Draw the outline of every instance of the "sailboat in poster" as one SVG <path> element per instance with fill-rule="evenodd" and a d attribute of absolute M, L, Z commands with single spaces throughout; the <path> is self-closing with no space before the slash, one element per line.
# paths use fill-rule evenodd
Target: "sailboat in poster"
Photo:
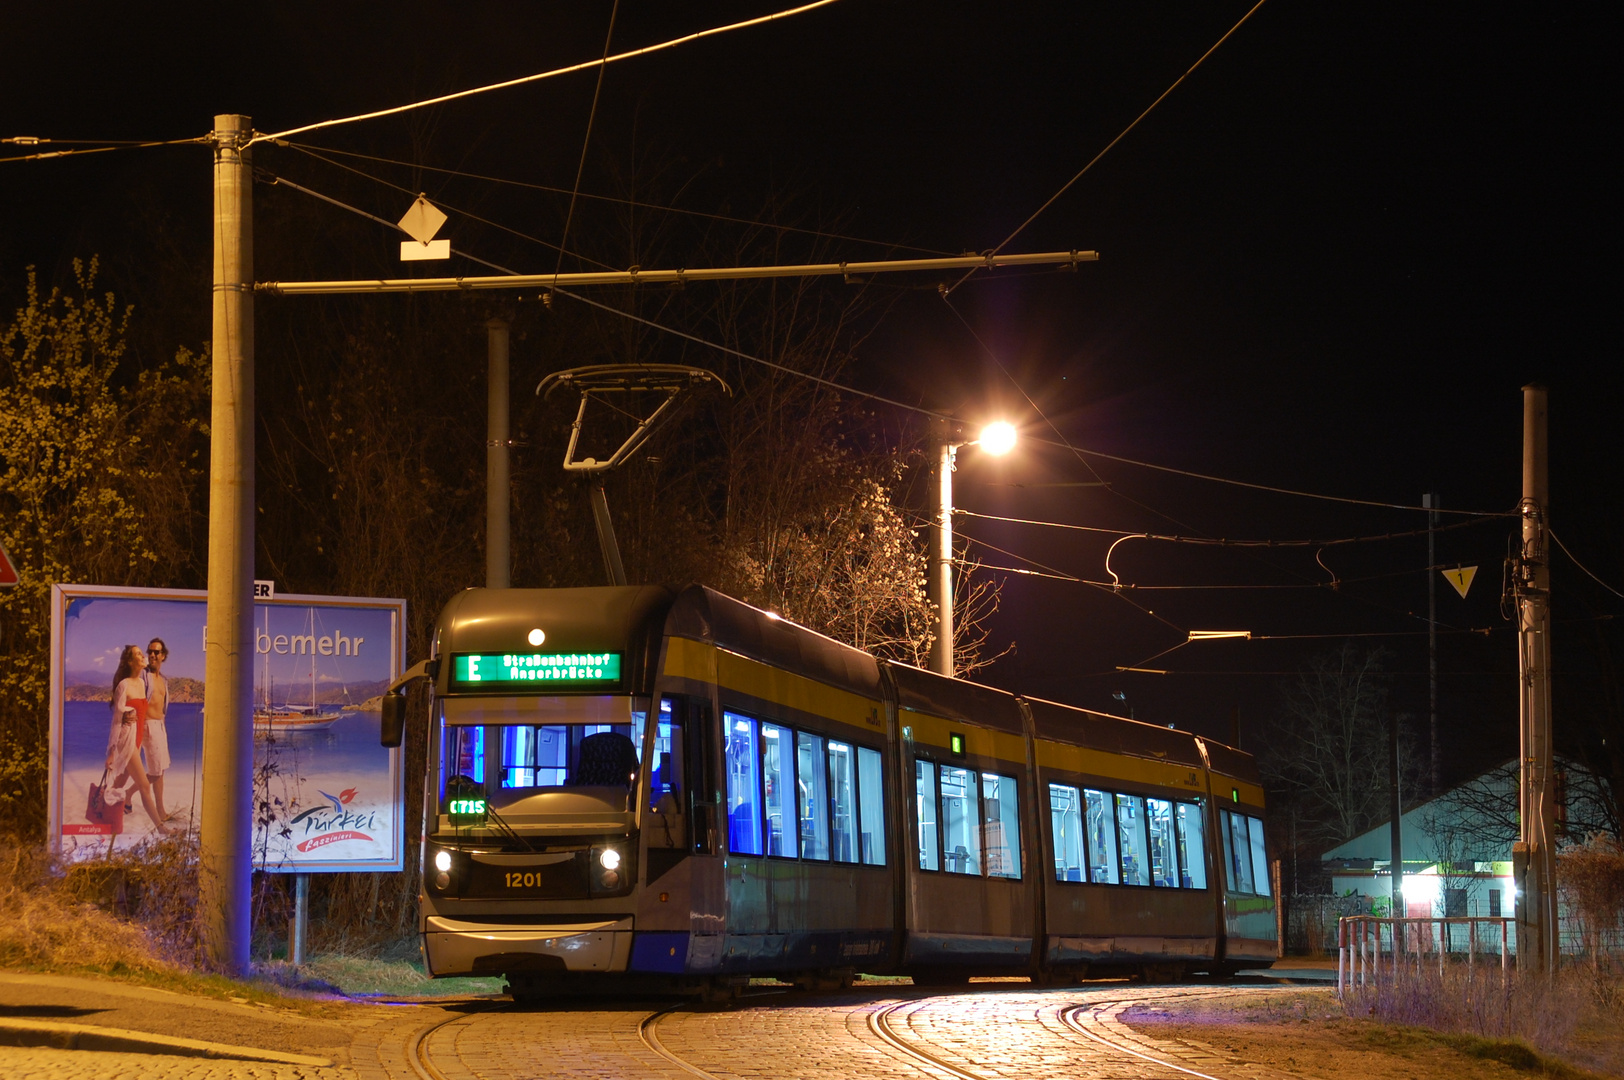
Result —
<path fill-rule="evenodd" d="M 319 706 L 316 701 L 315 651 L 310 649 L 309 705 L 271 703 L 270 655 L 263 655 L 261 699 L 255 708 L 253 722 L 256 729 L 261 731 L 286 733 L 327 730 L 341 717 L 338 708 Z M 309 613 L 310 635 L 314 637 L 315 612 L 312 608 Z M 265 613 L 265 636 L 269 638 L 269 609 Z"/>

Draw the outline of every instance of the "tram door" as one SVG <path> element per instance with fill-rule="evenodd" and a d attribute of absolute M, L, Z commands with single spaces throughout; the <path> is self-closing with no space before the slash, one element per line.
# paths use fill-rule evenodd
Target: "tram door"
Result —
<path fill-rule="evenodd" d="M 707 747 L 707 709 L 704 703 L 679 695 L 661 696 L 650 748 L 652 768 L 647 792 L 646 821 L 650 881 L 690 854 L 712 854 L 715 849 L 715 825 L 712 813 Z"/>

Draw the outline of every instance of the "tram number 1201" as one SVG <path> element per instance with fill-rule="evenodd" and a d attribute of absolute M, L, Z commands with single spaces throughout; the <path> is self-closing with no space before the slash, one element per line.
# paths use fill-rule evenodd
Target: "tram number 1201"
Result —
<path fill-rule="evenodd" d="M 533 888 L 543 884 L 543 878 L 541 874 L 516 872 L 506 872 L 505 877 L 505 884 L 507 888 Z"/>

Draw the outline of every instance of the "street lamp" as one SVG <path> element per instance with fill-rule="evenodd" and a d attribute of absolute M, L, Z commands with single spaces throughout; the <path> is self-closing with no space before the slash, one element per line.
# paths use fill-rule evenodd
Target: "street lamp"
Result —
<path fill-rule="evenodd" d="M 938 466 L 939 507 L 935 531 L 936 538 L 927 585 L 929 598 L 936 605 L 937 617 L 936 632 L 932 642 L 929 661 L 930 670 L 952 678 L 954 673 L 953 566 L 951 515 L 953 511 L 952 475 L 955 467 L 957 449 L 963 445 L 978 445 L 989 455 L 1002 456 L 1014 448 L 1018 433 L 1013 425 L 1000 421 L 985 426 L 979 439 L 959 444 L 952 440 L 953 428 L 947 428 L 942 436 Z"/>

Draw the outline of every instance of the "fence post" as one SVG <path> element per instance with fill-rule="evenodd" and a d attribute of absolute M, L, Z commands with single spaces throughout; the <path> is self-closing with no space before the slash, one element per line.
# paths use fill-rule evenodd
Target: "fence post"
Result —
<path fill-rule="evenodd" d="M 1338 918 L 1338 950 L 1337 973 L 1337 994 L 1339 998 L 1343 996 L 1347 954 L 1346 939 L 1346 931 L 1347 927 L 1345 918 Z"/>

